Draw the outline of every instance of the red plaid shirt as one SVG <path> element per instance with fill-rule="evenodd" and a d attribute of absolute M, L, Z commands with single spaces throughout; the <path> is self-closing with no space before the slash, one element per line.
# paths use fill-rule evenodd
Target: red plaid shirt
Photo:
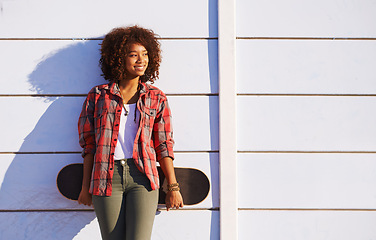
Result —
<path fill-rule="evenodd" d="M 114 153 L 117 142 L 122 106 L 122 100 L 118 86 L 115 82 L 94 87 L 89 93 L 84 103 L 78 122 L 79 142 L 83 150 L 82 157 L 89 153 L 95 154 L 90 187 L 90 194 L 102 196 L 110 196 L 112 192 L 112 179 L 114 170 Z M 133 156 L 136 165 L 140 171 L 146 174 L 150 181 L 152 190 L 159 189 L 159 179 L 156 162 L 165 157 L 169 157 L 174 158 L 173 151 L 173 134 L 171 122 L 171 113 L 166 96 L 162 91 L 155 87 L 144 83 L 140 83 L 140 93 L 137 107 L 140 112 L 140 119 L 139 126 L 134 143 Z"/>

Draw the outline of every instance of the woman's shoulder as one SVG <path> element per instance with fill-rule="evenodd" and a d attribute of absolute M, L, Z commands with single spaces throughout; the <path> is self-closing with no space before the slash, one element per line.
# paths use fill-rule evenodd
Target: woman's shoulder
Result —
<path fill-rule="evenodd" d="M 110 83 L 105 83 L 107 84 L 101 84 L 93 87 L 89 92 L 89 94 L 95 93 L 98 94 L 105 90 L 109 90 L 110 88 Z"/>
<path fill-rule="evenodd" d="M 149 94 L 163 98 L 166 98 L 166 95 L 162 90 L 155 86 L 148 83 L 144 83 L 146 87 L 147 91 L 148 89 Z"/>

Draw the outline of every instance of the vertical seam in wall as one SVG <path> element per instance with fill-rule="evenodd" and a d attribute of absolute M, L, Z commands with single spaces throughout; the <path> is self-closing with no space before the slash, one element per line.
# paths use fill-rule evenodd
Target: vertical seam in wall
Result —
<path fill-rule="evenodd" d="M 237 159 L 236 114 L 236 73 L 235 56 L 236 50 L 235 46 L 236 42 L 235 17 L 235 0 L 218 0 L 218 55 L 219 77 L 219 149 L 220 189 L 220 239 L 225 240 L 229 239 L 234 240 L 238 239 L 238 229 L 237 172 Z"/>

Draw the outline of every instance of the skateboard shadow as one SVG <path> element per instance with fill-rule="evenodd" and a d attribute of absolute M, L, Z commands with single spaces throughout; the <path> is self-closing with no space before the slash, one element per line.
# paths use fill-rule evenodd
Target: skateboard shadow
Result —
<path fill-rule="evenodd" d="M 92 86 L 103 83 L 98 65 L 99 55 L 99 41 L 61 41 L 47 42 L 47 44 L 65 45 L 45 58 L 28 77 L 31 88 L 40 97 L 31 101 L 42 101 L 40 105 L 48 107 L 31 132 L 26 136 L 22 145 L 16 154 L 7 155 L 7 160 L 11 162 L 5 174 L 0 190 L 0 223 L 0 239 L 73 239 L 84 227 L 95 219 L 95 215 L 91 208 L 80 205 L 76 202 L 65 199 L 58 191 L 56 187 L 56 177 L 60 169 L 71 163 L 83 161 L 80 154 L 81 149 L 78 144 L 77 122 L 84 96 L 57 96 L 48 94 L 86 94 Z M 31 97 L 24 97 L 24 107 L 27 107 Z M 26 115 L 23 121 L 28 121 Z M 99 232 L 95 235 L 100 236 Z"/>

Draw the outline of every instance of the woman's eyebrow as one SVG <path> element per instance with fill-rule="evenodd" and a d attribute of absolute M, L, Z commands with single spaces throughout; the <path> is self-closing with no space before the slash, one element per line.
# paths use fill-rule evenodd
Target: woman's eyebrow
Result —
<path fill-rule="evenodd" d="M 136 52 L 138 51 L 128 51 L 128 53 Z M 142 52 L 147 52 L 147 50 L 142 50 Z"/>

